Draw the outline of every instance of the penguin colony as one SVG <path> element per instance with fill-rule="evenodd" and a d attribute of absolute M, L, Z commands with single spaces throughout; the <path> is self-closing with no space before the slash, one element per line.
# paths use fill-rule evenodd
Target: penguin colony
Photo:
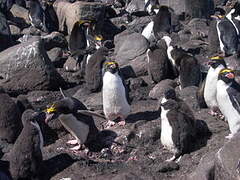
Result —
<path fill-rule="evenodd" d="M 44 121 L 47 125 L 52 121 L 59 121 L 64 128 L 75 138 L 66 142 L 71 146 L 70 151 L 77 154 L 83 150 L 87 153 L 96 151 L 94 143 L 104 134 L 96 125 L 93 117 L 104 119 L 104 129 L 112 128 L 117 124 L 122 127 L 129 124 L 127 119 L 131 112 L 131 106 L 128 89 L 120 64 L 110 57 L 112 49 L 108 46 L 113 39 L 109 41 L 96 20 L 86 18 L 75 22 L 69 35 L 68 50 L 68 55 L 72 57 L 84 72 L 85 82 L 89 92 L 102 92 L 102 106 L 103 114 L 88 110 L 87 106 L 78 99 L 65 95 L 61 89 L 62 99 L 54 101 L 41 112 L 28 109 L 24 111 L 21 118 L 23 127 L 19 123 L 16 129 L 14 125 L 20 122 L 15 122 L 20 116 L 20 112 L 5 92 L 0 88 L 0 99 L 12 106 L 19 117 L 9 117 L 0 122 L 0 138 L 11 143 L 15 142 L 10 154 L 10 171 L 12 179 L 39 179 L 39 173 L 42 165 L 44 140 L 40 124 Z M 143 9 L 154 18 L 139 32 L 149 41 L 149 46 L 146 52 L 148 74 L 153 83 L 157 83 L 165 79 L 176 79 L 179 85 L 178 89 L 182 90 L 187 87 L 194 86 L 200 87 L 197 93 L 198 102 L 201 108 L 209 108 L 211 115 L 225 118 L 228 124 L 230 133 L 226 138 L 231 139 L 236 133 L 240 132 L 240 85 L 235 79 L 238 70 L 228 68 L 224 58 L 239 53 L 240 19 L 240 6 L 237 2 L 225 16 L 217 14 L 211 16 L 212 20 L 217 22 L 215 27 L 219 44 L 219 52 L 208 59 L 208 69 L 204 78 L 199 61 L 195 55 L 177 45 L 172 34 L 174 30 L 172 23 L 173 10 L 166 6 L 161 6 L 157 0 L 147 0 Z M 198 138 L 197 122 L 191 109 L 178 95 L 175 89 L 167 89 L 159 100 L 160 123 L 161 127 L 160 139 L 162 146 L 174 155 L 165 161 L 174 161 L 179 162 L 182 156 L 193 151 L 195 142 Z M 57 16 L 53 7 L 53 1 L 42 2 L 38 0 L 30 0 L 29 2 L 21 1 L 15 1 L 19 5 L 28 7 L 31 26 L 45 33 L 49 33 L 58 30 Z M 0 107 L 1 115 L 9 110 Z M 5 174 L 0 171 L 0 177 L 7 178 Z M 18 127 L 22 129 L 20 134 Z"/>

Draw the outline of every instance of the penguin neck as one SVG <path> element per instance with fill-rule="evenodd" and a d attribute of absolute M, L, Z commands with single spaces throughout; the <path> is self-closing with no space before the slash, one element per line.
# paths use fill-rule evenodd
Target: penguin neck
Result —
<path fill-rule="evenodd" d="M 87 27 L 84 32 L 85 34 L 87 45 L 88 48 L 90 46 L 89 37 L 88 39 L 89 31 L 89 27 Z"/>
<path fill-rule="evenodd" d="M 221 36 L 219 27 L 219 23 L 222 21 L 218 20 L 217 19 L 216 27 L 219 41 L 221 51 L 224 53 L 225 53 L 224 48 L 223 41 L 222 43 Z"/>
<path fill-rule="evenodd" d="M 43 137 L 39 124 L 36 122 L 31 122 L 32 125 L 38 130 L 40 141 L 40 147 L 42 154 L 43 152 L 43 148 L 44 142 Z"/>
<path fill-rule="evenodd" d="M 232 15 L 235 11 L 235 9 L 233 9 L 227 14 L 226 18 L 231 22 L 235 29 L 237 33 L 237 35 L 239 35 L 239 31 L 232 19 Z"/>

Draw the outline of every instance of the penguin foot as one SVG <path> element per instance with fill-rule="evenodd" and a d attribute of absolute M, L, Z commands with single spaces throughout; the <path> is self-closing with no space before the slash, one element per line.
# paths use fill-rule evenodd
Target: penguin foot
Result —
<path fill-rule="evenodd" d="M 106 128 L 109 128 L 115 125 L 115 122 L 110 120 L 109 119 L 106 125 Z"/>
<path fill-rule="evenodd" d="M 81 149 L 81 145 L 76 145 L 78 146 L 74 146 L 73 148 L 70 148 L 70 150 L 75 151 L 79 151 Z"/>
<path fill-rule="evenodd" d="M 121 120 L 123 121 L 118 122 L 118 125 L 123 126 L 125 126 L 126 123 L 125 120 Z"/>
<path fill-rule="evenodd" d="M 71 140 L 67 141 L 67 144 L 74 145 L 78 144 L 78 140 L 74 139 L 76 140 Z"/>

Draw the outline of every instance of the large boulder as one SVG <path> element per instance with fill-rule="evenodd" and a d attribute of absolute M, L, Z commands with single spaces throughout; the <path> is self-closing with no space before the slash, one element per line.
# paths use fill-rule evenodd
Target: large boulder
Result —
<path fill-rule="evenodd" d="M 34 37 L 28 41 L 9 48 L 4 51 L 0 53 L 0 83 L 7 91 L 13 95 L 18 95 L 22 93 L 26 93 L 33 90 L 52 90 L 57 89 L 65 85 L 65 83 L 61 76 L 58 74 L 51 62 L 45 50 L 44 51 L 44 46 L 42 40 L 38 37 Z"/>
<path fill-rule="evenodd" d="M 240 178 L 240 151 L 239 153 L 240 145 L 240 133 L 237 133 L 233 138 L 226 143 L 225 144 L 216 154 L 215 157 L 215 172 L 214 179 L 217 180 L 239 180 Z"/>
<path fill-rule="evenodd" d="M 69 34 L 70 34 L 75 23 L 82 19 L 87 20 L 93 20 L 97 21 L 103 18 L 105 12 L 105 8 L 104 4 L 96 2 L 91 2 L 77 1 L 74 3 L 70 3 L 66 1 L 56 1 L 54 4 L 54 8 L 56 12 L 58 18 L 59 24 L 59 29 L 60 31 L 64 31 L 67 26 L 68 35 Z"/>
<path fill-rule="evenodd" d="M 0 139 L 9 143 L 14 143 L 21 131 L 22 127 L 21 119 L 21 115 L 20 111 L 18 107 L 8 94 L 7 95 L 4 91 L 0 90 L 0 101 L 2 105 L 0 107 Z"/>
<path fill-rule="evenodd" d="M 149 44 L 146 38 L 140 34 L 138 33 L 131 33 L 127 31 L 124 31 L 114 37 L 115 49 L 115 53 L 114 51 L 116 61 L 119 62 L 120 66 L 130 65 L 132 68 L 136 76 L 145 75 L 147 72 L 147 61 L 146 52 L 149 46 Z"/>

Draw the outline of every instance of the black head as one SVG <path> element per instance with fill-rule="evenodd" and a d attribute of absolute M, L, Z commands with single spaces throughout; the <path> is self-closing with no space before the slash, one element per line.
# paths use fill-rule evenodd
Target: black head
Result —
<path fill-rule="evenodd" d="M 23 126 L 32 122 L 33 123 L 39 122 L 44 120 L 45 118 L 46 117 L 44 112 L 35 112 L 35 111 L 31 109 L 27 109 L 27 110 L 23 112 L 22 116 L 22 120 Z"/>
<path fill-rule="evenodd" d="M 176 99 L 176 93 L 174 89 L 169 89 L 164 92 L 164 97 L 167 99 Z"/>
<path fill-rule="evenodd" d="M 178 103 L 174 100 L 172 99 L 170 99 L 165 102 L 160 104 L 160 106 L 164 108 L 164 110 L 177 110 L 179 107 Z"/>
<path fill-rule="evenodd" d="M 213 56 L 215 57 L 211 57 L 208 63 L 208 66 L 209 64 L 212 68 L 216 69 L 219 65 L 223 65 L 226 69 L 226 64 L 224 58 L 221 56 Z"/>
<path fill-rule="evenodd" d="M 111 62 L 106 62 L 104 65 L 104 72 L 108 72 L 107 71 L 112 73 L 113 74 L 119 71 L 119 66 L 117 62 L 115 61 L 109 61 Z"/>
<path fill-rule="evenodd" d="M 228 84 L 234 81 L 235 79 L 235 74 L 233 70 L 231 69 L 225 69 L 221 70 L 219 74 L 218 79 L 223 81 L 227 84 Z"/>
<path fill-rule="evenodd" d="M 73 98 L 67 97 L 58 101 L 56 101 L 50 105 L 49 105 L 45 111 L 46 115 L 45 123 L 46 121 L 46 123 L 52 119 L 54 119 L 58 117 L 59 115 L 63 114 L 67 114 L 76 113 L 78 109 L 81 109 L 79 102 L 75 99 Z"/>

